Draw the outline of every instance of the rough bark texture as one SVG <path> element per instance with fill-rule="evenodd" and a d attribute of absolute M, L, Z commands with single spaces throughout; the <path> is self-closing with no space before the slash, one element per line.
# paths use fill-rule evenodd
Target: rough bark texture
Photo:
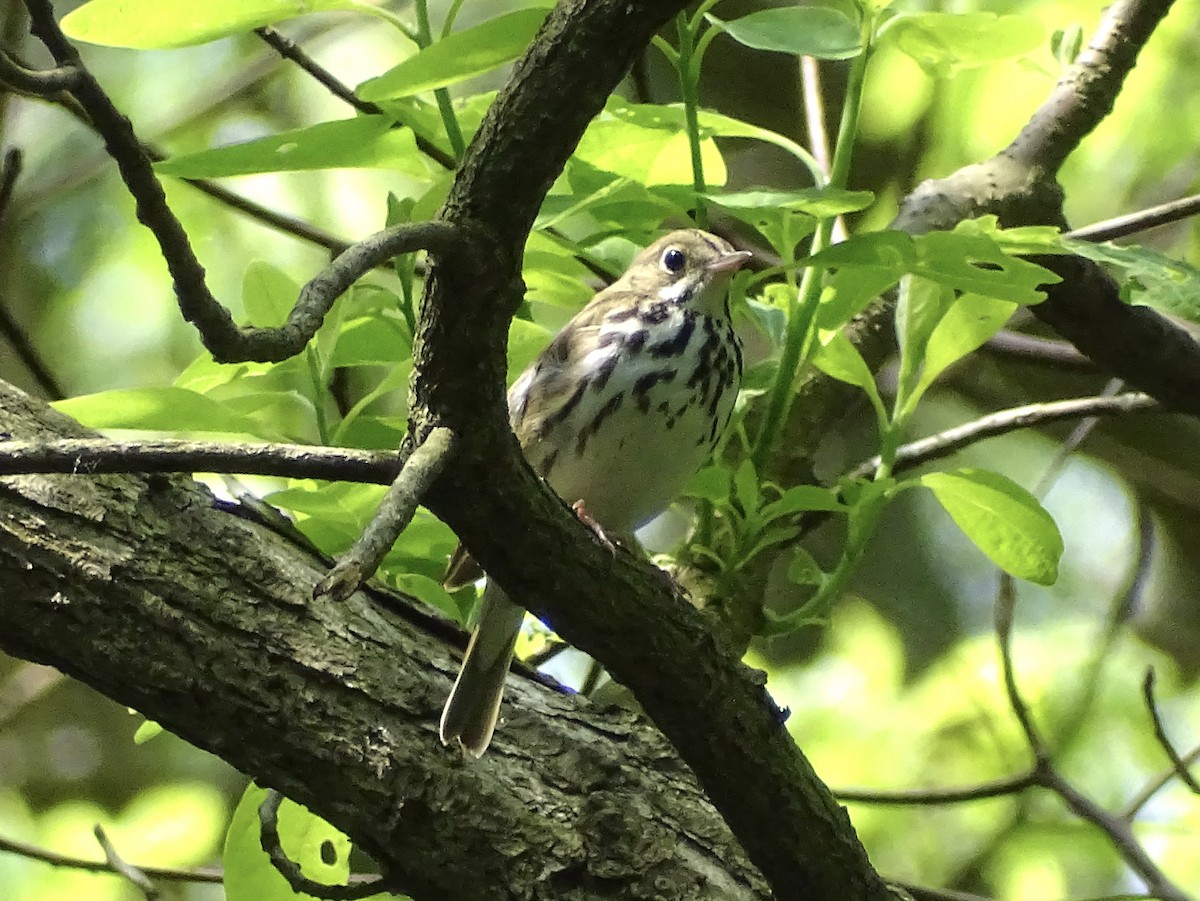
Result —
<path fill-rule="evenodd" d="M 214 508 L 209 493 L 186 478 L 82 476 L 13 476 L 0 480 L 0 647 L 11 654 L 53 665 L 136 709 L 337 823 L 395 874 L 397 886 L 417 898 L 766 898 L 766 886 L 662 736 L 626 711 L 602 711 L 526 679 L 511 679 L 512 717 L 486 759 L 469 763 L 438 744 L 435 723 L 457 664 L 444 638 L 457 631 L 394 599 L 360 592 L 342 605 L 307 597 L 323 566 L 267 528 Z M 0 435 L 15 438 L 85 435 L 77 425 L 0 382 Z"/>

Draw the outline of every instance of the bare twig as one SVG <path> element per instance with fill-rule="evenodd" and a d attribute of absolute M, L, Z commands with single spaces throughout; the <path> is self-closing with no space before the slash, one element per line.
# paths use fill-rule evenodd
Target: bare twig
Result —
<path fill-rule="evenodd" d="M 443 426 L 431 430 L 428 436 L 409 456 L 376 511 L 370 523 L 356 542 L 337 562 L 327 575 L 313 589 L 314 598 L 328 593 L 337 600 L 344 600 L 374 573 L 397 538 L 408 525 L 428 488 L 442 471 L 454 452 L 456 441 L 455 433 Z"/>
<path fill-rule="evenodd" d="M 218 361 L 280 361 L 296 354 L 316 332 L 333 301 L 367 270 L 395 255 L 421 249 L 442 253 L 461 246 L 461 229 L 441 221 L 392 227 L 350 247 L 305 286 L 286 323 L 278 328 L 238 328 L 228 310 L 213 297 L 206 284 L 204 270 L 197 259 L 184 228 L 170 207 L 148 157 L 128 119 L 123 116 L 82 62 L 77 51 L 60 30 L 48 0 L 25 0 L 31 19 L 31 30 L 46 46 L 59 65 L 75 68 L 79 74 L 71 90 L 101 136 L 137 206 L 138 219 L 153 232 L 172 277 L 182 314 L 196 326 L 205 345 Z"/>
<path fill-rule="evenodd" d="M 1164 225 L 1169 224 L 1200 214 L 1200 194 L 1168 202 L 1132 213 L 1100 222 L 1070 231 L 1064 236 L 1095 242 L 1102 242 L 1124 237 Z"/>
<path fill-rule="evenodd" d="M 117 874 L 108 861 L 91 861 L 60 854 L 34 845 L 0 836 L 0 852 L 15 854 L 27 859 L 44 863 L 51 866 L 93 872 Z M 222 870 L 215 868 L 201 868 L 193 870 L 184 870 L 169 868 L 144 866 L 136 868 L 149 877 L 163 881 L 221 884 L 223 880 Z"/>
<path fill-rule="evenodd" d="M 896 471 L 906 469 L 947 456 L 978 441 L 1037 425 L 1082 417 L 1095 417 L 1131 413 L 1166 412 L 1156 400 L 1138 391 L 1112 396 L 1099 396 L 1028 405 L 997 412 L 926 438 L 903 445 L 897 452 Z M 849 474 L 851 478 L 866 478 L 879 466 L 879 458 L 875 457 L 859 465 Z"/>
<path fill-rule="evenodd" d="M 145 872 L 136 867 L 130 865 L 122 859 L 108 838 L 101 824 L 95 824 L 93 831 L 95 836 L 105 854 L 107 862 L 112 871 L 120 875 L 135 886 L 148 901 L 156 901 L 160 896 L 160 892 L 150 880 Z"/>
<path fill-rule="evenodd" d="M 1131 821 L 1151 799 L 1154 795 L 1177 777 L 1177 769 L 1173 767 L 1166 770 L 1146 784 L 1128 804 L 1121 814 L 1122 819 Z M 1200 745 L 1197 745 L 1179 759 L 1186 766 L 1190 766 L 1200 761 Z"/>
<path fill-rule="evenodd" d="M 23 152 L 18 148 L 14 147 L 8 149 L 4 154 L 3 161 L 0 165 L 0 222 L 2 222 L 8 210 L 15 184 L 20 174 L 23 163 Z"/>
<path fill-rule="evenodd" d="M 318 63 L 294 42 L 270 27 L 254 29 L 257 35 L 283 58 L 293 62 L 338 98 L 362 113 L 370 115 L 381 115 L 385 112 L 374 103 L 362 100 L 346 85 Z M 457 166 L 454 157 L 421 136 L 416 134 L 417 148 L 444 169 L 452 170 Z"/>
<path fill-rule="evenodd" d="M 317 882 L 304 876 L 299 866 L 288 857 L 281 844 L 278 828 L 278 814 L 283 795 L 275 790 L 269 790 L 259 809 L 261 846 L 270 858 L 272 864 L 297 894 L 305 894 L 331 901 L 352 901 L 390 890 L 390 886 L 384 877 L 351 882 L 344 885 L 334 885 Z"/>
<path fill-rule="evenodd" d="M 985 349 L 996 354 L 1013 357 L 1070 369 L 1094 371 L 1096 367 L 1094 363 L 1068 342 L 1040 337 L 1002 329 L 985 344 Z"/>
<path fill-rule="evenodd" d="M 15 60 L 5 50 L 0 50 L 0 82 L 18 91 L 43 96 L 51 95 L 74 87 L 79 76 L 78 70 L 73 65 L 63 65 L 53 69 L 36 70 L 25 67 Z"/>
<path fill-rule="evenodd" d="M 1200 785 L 1188 770 L 1188 766 L 1173 745 L 1168 736 L 1157 705 L 1154 693 L 1156 677 L 1155 670 L 1151 666 L 1146 672 L 1142 687 L 1144 700 L 1151 718 L 1155 736 L 1171 763 L 1177 777 L 1195 794 L 1200 795 Z"/>
<path fill-rule="evenodd" d="M 946 789 L 925 789 L 889 791 L 858 789 L 838 789 L 833 792 L 839 801 L 892 806 L 916 806 L 964 803 L 1004 796 L 1022 791 L 1037 784 L 1037 773 L 1032 770 L 1023 774 L 994 780 L 967 787 Z"/>

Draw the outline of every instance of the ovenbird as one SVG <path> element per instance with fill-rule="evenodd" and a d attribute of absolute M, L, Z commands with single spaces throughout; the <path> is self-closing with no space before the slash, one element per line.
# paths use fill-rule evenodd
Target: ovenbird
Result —
<path fill-rule="evenodd" d="M 510 423 L 531 465 L 565 501 L 603 530 L 620 535 L 629 533 L 665 509 L 710 454 L 730 419 L 742 375 L 741 347 L 731 323 L 727 289 L 731 276 L 751 255 L 701 230 L 679 230 L 666 235 L 641 252 L 621 278 L 602 291 L 570 321 L 508 391 Z M 459 675 L 441 716 L 440 733 L 443 743 L 459 742 L 469 753 L 479 757 L 489 744 L 497 721 L 504 683 L 525 611 L 489 579 Z M 475 578 L 480 572 L 460 549 L 452 560 L 446 583 L 453 588 Z"/>

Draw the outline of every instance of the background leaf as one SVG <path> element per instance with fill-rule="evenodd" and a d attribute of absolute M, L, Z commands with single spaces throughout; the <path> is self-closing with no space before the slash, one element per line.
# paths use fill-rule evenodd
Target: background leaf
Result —
<path fill-rule="evenodd" d="M 1014 576 L 1044 585 L 1054 584 L 1058 576 L 1058 565 L 1063 549 L 1062 538 L 1054 521 L 1033 495 L 1007 478 L 995 472 L 977 469 L 960 469 L 955 471 L 930 473 L 920 477 L 920 483 L 930 490 L 959 527 L 997 566 Z"/>

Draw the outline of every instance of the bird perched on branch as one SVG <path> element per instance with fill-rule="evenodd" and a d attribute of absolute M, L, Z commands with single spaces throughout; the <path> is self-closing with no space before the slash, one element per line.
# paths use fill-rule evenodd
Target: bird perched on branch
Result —
<path fill-rule="evenodd" d="M 742 377 L 742 354 L 729 312 L 728 287 L 732 274 L 752 256 L 711 233 L 693 229 L 670 232 L 639 253 L 622 277 L 598 294 L 560 332 L 508 391 L 509 420 L 530 464 L 567 503 L 602 530 L 626 535 L 665 509 L 712 452 L 729 421 Z M 504 683 L 525 612 L 489 578 L 462 666 L 440 721 L 442 743 L 456 742 L 477 758 L 487 749 L 497 722 Z M 478 576 L 478 569 L 460 548 L 452 560 L 446 587 L 457 587 Z"/>

